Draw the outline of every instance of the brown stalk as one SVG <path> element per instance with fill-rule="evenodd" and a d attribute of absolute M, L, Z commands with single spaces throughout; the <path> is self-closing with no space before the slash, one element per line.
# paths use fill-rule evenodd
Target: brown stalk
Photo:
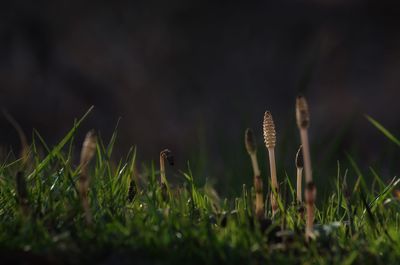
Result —
<path fill-rule="evenodd" d="M 300 132 L 301 142 L 302 143 L 305 177 L 306 184 L 305 191 L 306 213 L 307 213 L 306 226 L 306 231 L 305 233 L 306 239 L 313 238 L 314 236 L 313 230 L 314 214 L 314 207 L 316 196 L 316 188 L 312 178 L 312 173 L 310 153 L 309 146 L 308 134 L 309 120 L 309 112 L 308 105 L 306 99 L 302 96 L 298 96 L 296 100 L 296 118 L 298 127 Z"/>
<path fill-rule="evenodd" d="M 163 198 L 166 199 L 170 196 L 170 191 L 168 183 L 166 176 L 165 163 L 165 161 L 166 159 L 171 166 L 174 165 L 174 159 L 172 153 L 169 149 L 164 149 L 164 150 L 160 152 L 160 180 L 162 191 Z"/>
<path fill-rule="evenodd" d="M 89 169 L 88 166 L 96 151 L 96 146 L 97 138 L 94 131 L 92 130 L 87 133 L 84 141 L 82 147 L 80 159 L 80 167 L 81 171 L 79 181 L 79 186 L 78 188 L 81 199 L 82 205 L 84 211 L 86 223 L 91 225 L 92 221 L 92 216 L 88 199 L 88 192 L 90 181 Z"/>
<path fill-rule="evenodd" d="M 271 200 L 272 212 L 274 216 L 278 208 L 278 201 L 279 197 L 278 193 L 279 191 L 277 178 L 276 171 L 275 152 L 276 138 L 276 134 L 275 127 L 271 113 L 267 110 L 264 115 L 263 128 L 265 145 L 268 150 L 269 156 L 269 161 L 271 177 Z"/>
<path fill-rule="evenodd" d="M 302 176 L 304 165 L 302 150 L 302 146 L 300 145 L 296 155 L 296 166 L 297 172 L 296 170 L 297 180 L 297 185 L 296 189 L 297 193 L 297 200 L 298 204 L 301 204 L 302 202 Z"/>
<path fill-rule="evenodd" d="M 256 196 L 255 203 L 255 213 L 257 217 L 259 220 L 263 219 L 264 215 L 264 211 L 263 188 L 263 184 L 262 179 L 260 175 L 260 171 L 257 159 L 257 146 L 255 138 L 252 130 L 248 128 L 245 133 L 245 145 L 248 153 L 251 159 L 254 176 L 254 187 Z"/>

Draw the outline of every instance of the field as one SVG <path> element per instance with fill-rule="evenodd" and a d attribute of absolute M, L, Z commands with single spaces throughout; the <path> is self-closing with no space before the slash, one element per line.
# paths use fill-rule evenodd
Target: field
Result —
<path fill-rule="evenodd" d="M 279 192 L 271 194 L 269 175 L 263 177 L 264 187 L 262 194 L 259 188 L 243 185 L 241 195 L 235 198 L 221 198 L 211 185 L 197 185 L 189 165 L 181 174 L 181 181 L 174 183 L 168 182 L 168 169 L 164 169 L 164 162 L 173 162 L 170 151 L 163 152 L 160 159 L 161 171 L 158 163 L 152 163 L 142 172 L 137 172 L 135 162 L 136 151 L 133 147 L 125 158 L 117 162 L 111 159 L 117 133 L 106 143 L 92 134 L 88 134 L 86 145 L 94 148 L 82 152 L 80 164 L 76 165 L 75 150 L 81 148 L 81 141 L 73 138 L 90 110 L 55 147 L 49 147 L 38 133 L 34 133 L 33 141 L 29 147 L 25 146 L 20 155 L 9 154 L 2 158 L 0 169 L 0 244 L 2 264 L 268 264 L 397 264 L 400 257 L 400 206 L 397 189 L 398 179 L 394 177 L 389 183 L 385 181 L 373 170 L 373 182 L 366 181 L 356 163 L 349 157 L 358 179 L 353 186 L 347 183 L 347 171 L 338 164 L 336 181 L 330 184 L 328 195 L 317 199 L 312 234 L 305 236 L 307 213 L 305 209 L 308 205 L 296 201 L 296 185 L 293 176 L 280 177 Z M 400 145 L 398 139 L 383 128 L 378 122 L 369 118 L 372 124 L 396 144 Z M 261 193 L 264 197 L 262 207 L 256 210 L 254 203 Z M 276 198 L 271 208 L 270 196 Z M 249 171 L 248 175 L 251 179 L 253 173 Z"/>

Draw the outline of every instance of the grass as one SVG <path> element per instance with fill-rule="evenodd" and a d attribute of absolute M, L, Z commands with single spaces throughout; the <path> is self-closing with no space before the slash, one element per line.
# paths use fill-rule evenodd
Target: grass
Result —
<path fill-rule="evenodd" d="M 291 181 L 295 176 L 287 175 L 281 182 L 278 202 L 279 210 L 272 219 L 271 204 L 266 200 L 265 219 L 259 221 L 254 212 L 255 191 L 253 187 L 243 186 L 240 196 L 233 198 L 220 198 L 214 189 L 208 185 L 197 185 L 189 165 L 187 169 L 181 172 L 181 181 L 169 184 L 167 175 L 164 180 L 170 189 L 170 195 L 166 201 L 160 181 L 160 170 L 152 163 L 138 175 L 135 164 L 136 151 L 133 147 L 126 157 L 116 162 L 111 159 L 117 135 L 115 131 L 108 144 L 98 137 L 95 155 L 89 167 L 90 185 L 88 196 L 92 219 L 90 223 L 86 221 L 79 191 L 79 184 L 82 168 L 74 163 L 76 150 L 81 143 L 73 138 L 89 111 L 83 118 L 75 122 L 72 130 L 53 148 L 48 147 L 36 131 L 29 152 L 29 160 L 13 157 L 12 152 L 0 162 L 0 248 L 3 262 L 10 264 L 20 264 L 26 261 L 30 264 L 261 264 L 397 264 L 400 257 L 400 202 L 396 196 L 399 180 L 394 177 L 390 183 L 385 183 L 376 171 L 372 170 L 374 179 L 370 186 L 354 160 L 349 154 L 348 158 L 358 179 L 354 186 L 348 183 L 349 172 L 338 163 L 336 181 L 330 184 L 330 191 L 325 197 L 319 196 L 315 216 L 315 240 L 304 239 L 305 217 L 299 210 L 296 201 L 296 185 Z M 248 172 L 248 178 L 252 178 L 252 172 Z M 263 176 L 267 183 L 267 176 Z"/>

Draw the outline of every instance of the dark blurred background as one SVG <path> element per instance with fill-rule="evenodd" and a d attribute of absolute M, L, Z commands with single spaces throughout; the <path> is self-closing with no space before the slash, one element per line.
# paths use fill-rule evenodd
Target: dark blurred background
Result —
<path fill-rule="evenodd" d="M 294 101 L 299 91 L 307 96 L 312 112 L 311 139 L 316 173 L 323 176 L 322 182 L 334 176 L 337 162 L 347 163 L 346 152 L 354 157 L 363 169 L 368 170 L 368 166 L 376 167 L 388 178 L 399 173 L 399 150 L 370 125 L 363 115 L 368 114 L 378 120 L 396 135 L 400 135 L 400 88 L 400 7 L 397 1 L 314 0 L 252 1 L 147 0 L 143 1 L 31 1 L 18 0 L 0 2 L 0 105 L 18 121 L 29 137 L 35 127 L 51 145 L 59 141 L 72 126 L 74 118 L 80 117 L 92 104 L 96 108 L 78 133 L 78 142 L 82 141 L 85 131 L 91 128 L 101 131 L 102 137 L 108 140 L 120 116 L 116 157 L 126 154 L 130 146 L 137 145 L 139 163 L 157 159 L 160 150 L 167 147 L 173 150 L 178 163 L 173 172 L 186 168 L 186 161 L 190 160 L 195 173 L 202 178 L 209 177 L 229 192 L 229 183 L 251 183 L 249 162 L 243 143 L 243 135 L 246 127 L 252 127 L 259 137 L 261 159 L 265 160 L 265 152 L 262 146 L 262 117 L 266 108 L 274 114 L 278 135 L 278 154 L 280 175 L 293 172 L 293 160 L 299 142 L 294 119 Z M 18 149 L 18 137 L 10 124 L 1 116 L 0 121 L 0 145 Z M 263 173 L 268 169 L 263 163 Z"/>

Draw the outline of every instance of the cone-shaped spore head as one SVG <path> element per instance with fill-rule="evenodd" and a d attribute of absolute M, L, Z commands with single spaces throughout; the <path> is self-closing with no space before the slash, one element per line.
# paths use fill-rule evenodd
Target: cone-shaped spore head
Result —
<path fill-rule="evenodd" d="M 271 113 L 268 111 L 266 111 L 264 115 L 263 127 L 264 137 L 265 144 L 267 148 L 274 148 L 276 144 L 276 134 L 275 127 Z"/>

